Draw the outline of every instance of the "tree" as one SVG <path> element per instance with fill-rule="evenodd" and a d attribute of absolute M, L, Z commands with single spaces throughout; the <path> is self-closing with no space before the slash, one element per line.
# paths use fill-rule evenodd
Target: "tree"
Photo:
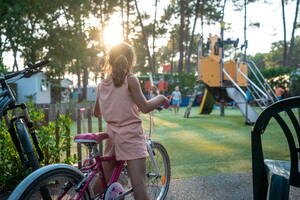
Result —
<path fill-rule="evenodd" d="M 194 41 L 194 38 L 196 26 L 197 21 L 200 9 L 200 0 L 198 0 L 196 1 L 195 10 L 195 14 L 193 26 L 191 35 L 190 39 L 189 46 L 187 53 L 187 58 L 186 65 L 185 69 L 186 67 L 186 72 L 191 72 L 191 54 L 193 49 L 194 43 L 193 45 Z M 203 6 L 205 4 L 205 0 L 203 0 L 202 3 Z"/>
<path fill-rule="evenodd" d="M 143 23 L 141 14 L 140 13 L 138 5 L 137 0 L 135 0 L 135 5 L 138 16 L 138 18 L 142 31 L 143 38 L 144 44 L 146 48 L 147 54 L 147 58 L 149 63 L 148 64 L 151 72 L 154 73 L 154 68 L 152 58 L 150 53 L 150 49 L 149 47 L 147 34 Z"/>
<path fill-rule="evenodd" d="M 284 34 L 283 43 L 284 41 L 283 48 L 283 56 L 282 65 L 285 66 L 286 66 L 287 54 L 287 45 L 286 30 L 286 26 L 285 11 L 285 0 L 281 0 L 282 12 L 283 29 Z"/>
<path fill-rule="evenodd" d="M 300 1 L 298 0 L 296 0 L 296 4 L 295 15 L 293 25 L 291 37 L 291 40 L 289 49 L 287 59 L 287 66 L 291 66 L 291 61 L 293 54 L 294 47 L 295 43 L 295 31 L 297 27 L 297 22 L 299 9 L 299 5 Z"/>

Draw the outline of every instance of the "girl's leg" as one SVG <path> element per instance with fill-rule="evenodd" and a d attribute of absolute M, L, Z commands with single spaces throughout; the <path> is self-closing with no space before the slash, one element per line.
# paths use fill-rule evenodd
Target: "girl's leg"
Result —
<path fill-rule="evenodd" d="M 131 179 L 131 183 L 134 190 L 134 195 L 136 200 L 149 200 L 149 199 L 146 182 L 146 158 L 143 158 L 139 159 L 131 160 L 127 161 L 127 164 L 129 175 Z"/>
<path fill-rule="evenodd" d="M 117 163 L 116 161 L 107 161 L 109 162 L 104 162 L 102 163 L 105 175 L 106 181 L 106 183 L 110 183 L 109 182 L 113 174 L 115 167 Z M 92 187 L 93 189 L 94 195 L 95 195 L 103 191 L 104 189 L 102 188 L 102 184 L 99 178 L 95 178 L 95 182 L 94 182 Z"/>

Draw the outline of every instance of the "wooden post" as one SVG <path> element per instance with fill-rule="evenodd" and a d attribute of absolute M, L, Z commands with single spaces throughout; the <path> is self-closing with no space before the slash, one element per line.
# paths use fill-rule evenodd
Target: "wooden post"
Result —
<path fill-rule="evenodd" d="M 44 115 L 45 117 L 44 122 L 44 126 L 48 126 L 49 122 L 49 110 L 50 109 L 46 108 L 44 110 Z M 45 155 L 45 165 L 48 165 L 49 163 L 49 150 L 48 145 L 45 150 L 44 157 Z"/>
<path fill-rule="evenodd" d="M 94 132 L 92 130 L 92 113 L 90 107 L 87 111 L 88 123 L 88 132 L 90 133 Z"/>
<path fill-rule="evenodd" d="M 81 143 L 77 143 L 77 147 L 78 159 L 78 168 L 79 170 L 82 166 L 82 156 Z M 81 132 L 81 115 L 80 108 L 78 108 L 77 111 L 77 134 L 80 134 Z"/>
<path fill-rule="evenodd" d="M 69 128 L 65 131 L 67 132 L 66 137 L 67 145 L 66 143 L 67 147 L 66 156 L 68 159 L 71 155 L 71 141 L 70 137 L 71 139 L 70 134 L 70 128 L 68 127 Z M 66 110 L 66 114 L 68 117 L 70 113 L 68 107 Z"/>
<path fill-rule="evenodd" d="M 88 125 L 88 131 L 89 133 L 93 133 L 92 126 L 92 113 L 90 108 L 89 107 L 87 111 Z M 91 153 L 91 150 L 89 150 L 89 153 Z"/>
<path fill-rule="evenodd" d="M 102 117 L 99 117 L 98 120 L 98 128 L 99 132 L 103 132 L 102 125 Z M 99 144 L 99 147 L 100 155 L 103 155 L 103 143 Z"/>
<path fill-rule="evenodd" d="M 60 127 L 59 129 L 58 119 L 60 115 L 60 110 L 57 111 L 57 112 L 55 124 L 55 143 L 56 151 L 57 155 L 61 154 L 60 153 L 59 147 L 60 145 L 60 136 L 59 131 Z M 55 160 L 55 163 L 59 163 L 60 161 L 60 155 L 59 157 L 58 155 Z"/>

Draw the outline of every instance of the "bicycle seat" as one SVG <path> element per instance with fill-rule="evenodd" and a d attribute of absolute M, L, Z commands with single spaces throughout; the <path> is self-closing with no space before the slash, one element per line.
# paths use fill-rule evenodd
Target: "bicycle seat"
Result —
<path fill-rule="evenodd" d="M 109 137 L 107 133 L 103 132 L 99 133 L 85 133 L 76 135 L 74 139 L 74 142 L 83 143 L 101 143 L 102 141 L 103 140 L 108 138 Z"/>

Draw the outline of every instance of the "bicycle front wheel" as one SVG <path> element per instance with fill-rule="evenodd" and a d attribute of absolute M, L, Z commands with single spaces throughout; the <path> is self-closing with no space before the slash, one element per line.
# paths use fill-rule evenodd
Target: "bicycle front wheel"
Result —
<path fill-rule="evenodd" d="M 149 145 L 151 146 L 151 150 L 153 154 L 153 158 L 152 159 L 151 152 L 149 152 L 150 156 L 147 157 L 146 162 L 146 173 L 147 181 L 148 193 L 149 195 L 151 200 L 161 200 L 165 199 L 166 196 L 169 188 L 170 182 L 171 173 L 170 162 L 169 157 L 166 150 L 160 143 L 157 142 L 153 142 Z"/>
<path fill-rule="evenodd" d="M 75 186 L 77 186 L 83 178 L 83 174 L 77 169 L 73 167 L 67 165 L 61 164 L 53 164 L 55 165 L 50 165 L 39 169 L 35 171 L 23 180 L 13 192 L 9 198 L 9 200 L 17 199 L 20 200 L 28 200 L 51 199 L 60 199 L 64 200 L 75 199 L 79 193 L 75 190 Z M 49 192 L 49 197 L 43 197 L 40 191 L 42 187 L 45 187 L 46 185 Z M 88 188 L 80 199 L 85 200 L 90 199 L 90 194 Z"/>

